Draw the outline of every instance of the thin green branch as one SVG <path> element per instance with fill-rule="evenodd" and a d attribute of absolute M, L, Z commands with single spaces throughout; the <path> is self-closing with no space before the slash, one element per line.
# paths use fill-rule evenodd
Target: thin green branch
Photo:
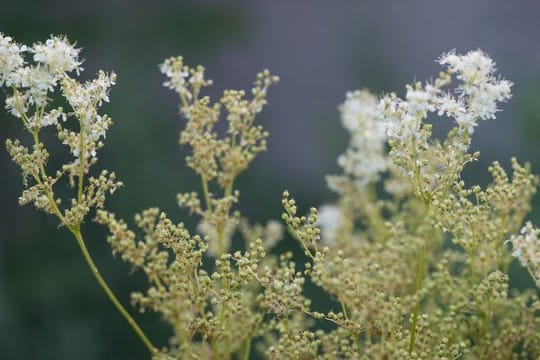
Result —
<path fill-rule="evenodd" d="M 74 228 L 76 229 L 70 229 L 77 241 L 77 242 L 86 261 L 96 279 L 110 300 L 116 308 L 128 322 L 133 329 L 153 356 L 158 351 L 133 318 L 121 304 L 109 287 L 99 272 L 88 251 L 81 233 L 80 229 Z"/>
<path fill-rule="evenodd" d="M 418 260 L 418 264 L 416 278 L 416 289 L 417 295 L 422 287 L 425 268 L 425 248 L 424 245 L 420 251 Z M 409 347 L 408 351 L 410 355 L 414 348 L 415 341 L 416 337 L 416 330 L 421 300 L 422 299 L 418 299 L 418 300 L 413 313 L 412 323 L 411 325 Z"/>

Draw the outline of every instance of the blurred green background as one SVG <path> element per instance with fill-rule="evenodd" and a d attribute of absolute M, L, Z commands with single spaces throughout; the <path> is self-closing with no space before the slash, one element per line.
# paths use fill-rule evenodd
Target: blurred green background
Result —
<path fill-rule="evenodd" d="M 259 157 L 252 168 L 238 180 L 241 193 L 240 211 L 258 221 L 280 217 L 280 193 L 287 187 L 304 207 L 333 200 L 333 196 L 325 187 L 324 174 L 338 172 L 335 159 L 344 149 L 348 140 L 339 123 L 337 108 L 347 90 L 367 87 L 377 92 L 402 91 L 406 82 L 425 79 L 439 71 L 434 61 L 442 52 L 455 48 L 460 52 L 481 48 L 494 58 L 502 75 L 514 82 L 514 99 L 506 105 L 496 120 L 481 124 L 473 145 L 482 152 L 481 161 L 466 172 L 469 179 L 486 184 L 487 164 L 498 158 L 506 168 L 512 155 L 531 162 L 536 172 L 540 172 L 540 45 L 540 2 L 533 0 L 514 2 L 499 0 L 411 1 L 280 0 L 206 1 L 158 1 L 96 0 L 92 1 L 0 0 L 0 31 L 26 44 L 47 39 L 49 34 L 65 34 L 83 48 L 85 77 L 91 77 L 101 68 L 118 72 L 118 82 L 104 111 L 111 115 L 116 123 L 107 136 L 107 146 L 101 151 L 99 168 L 114 170 L 127 186 L 110 198 L 108 208 L 129 221 L 135 212 L 157 204 L 174 219 L 194 223 L 175 203 L 176 192 L 198 189 L 198 181 L 184 166 L 185 151 L 176 144 L 182 124 L 175 94 L 161 86 L 163 79 L 156 66 L 166 57 L 182 53 L 189 64 L 204 64 L 215 84 L 209 93 L 214 99 L 226 88 L 249 88 L 257 71 L 268 67 L 283 80 L 269 95 L 270 104 L 259 119 L 271 133 L 268 152 Z M 18 169 L 4 150 L 0 154 L 0 359 L 147 359 L 147 352 L 101 291 L 86 266 L 73 239 L 52 218 L 16 203 L 22 187 Z M 130 268 L 111 255 L 103 230 L 89 221 L 86 227 L 89 248 L 104 275 L 125 305 L 130 291 L 145 287 L 143 278 L 129 274 Z M 165 344 L 170 333 L 155 315 L 141 315 L 141 323 L 157 344 Z M 0 140 L 22 136 L 21 125 L 0 111 Z M 538 200 L 531 218 L 540 225 Z"/>

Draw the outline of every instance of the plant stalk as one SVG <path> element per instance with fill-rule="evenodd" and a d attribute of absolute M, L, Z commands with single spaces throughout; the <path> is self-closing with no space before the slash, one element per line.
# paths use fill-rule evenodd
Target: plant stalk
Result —
<path fill-rule="evenodd" d="M 133 318 L 121 304 L 100 274 L 98 269 L 91 257 L 86 246 L 83 238 L 80 229 L 70 229 L 77 241 L 77 242 L 86 261 L 97 281 L 116 308 L 128 322 L 133 329 L 153 356 L 156 354 L 157 350 Z"/>
<path fill-rule="evenodd" d="M 419 256 L 418 260 L 418 264 L 416 278 L 416 290 L 417 294 L 421 289 L 423 284 L 423 279 L 425 268 L 425 246 L 422 246 Z M 413 313 L 412 324 L 411 324 L 409 348 L 409 354 L 411 354 L 414 348 L 416 333 L 417 322 L 419 313 L 420 305 L 420 298 L 416 305 Z"/>

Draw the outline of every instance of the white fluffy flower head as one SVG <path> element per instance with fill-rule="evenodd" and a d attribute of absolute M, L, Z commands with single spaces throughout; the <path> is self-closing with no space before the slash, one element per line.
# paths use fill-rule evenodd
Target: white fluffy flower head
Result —
<path fill-rule="evenodd" d="M 511 98 L 511 82 L 494 76 L 496 69 L 494 61 L 487 55 L 479 50 L 471 51 L 464 55 L 457 55 L 452 51 L 442 55 L 438 60 L 440 64 L 447 67 L 449 73 L 456 76 L 462 83 L 457 89 L 461 94 L 460 96 L 466 100 L 469 112 L 476 117 L 483 120 L 493 118 L 498 110 L 497 103 L 507 100 Z"/>
<path fill-rule="evenodd" d="M 384 130 L 379 123 L 380 114 L 377 97 L 365 90 L 361 90 L 347 93 L 345 102 L 340 106 L 341 118 L 343 125 L 348 131 L 351 137 L 350 143 L 347 151 L 338 158 L 338 164 L 343 168 L 345 173 L 354 176 L 360 186 L 362 186 L 378 179 L 380 173 L 386 170 L 388 164 L 385 155 L 385 148 L 386 136 Z"/>
<path fill-rule="evenodd" d="M 458 55 L 453 51 L 442 54 L 438 61 L 441 65 L 446 65 L 450 72 L 457 74 L 457 78 L 464 81 L 464 82 L 471 83 L 488 78 L 496 69 L 495 64 L 491 58 L 479 50 L 471 51 L 464 55 Z"/>
<path fill-rule="evenodd" d="M 23 53 L 27 50 L 26 46 L 15 43 L 12 38 L 1 33 L 0 34 L 0 87 L 4 84 L 12 73 L 19 68 L 24 65 Z"/>
<path fill-rule="evenodd" d="M 497 104 L 511 98 L 511 82 L 495 77 L 495 64 L 492 59 L 480 50 L 476 50 L 460 56 L 453 51 L 441 55 L 437 62 L 447 68 L 447 72 L 443 74 L 432 83 L 420 84 L 408 85 L 405 99 L 401 99 L 394 94 L 390 94 L 382 99 L 380 106 L 382 113 L 383 123 L 389 137 L 405 142 L 411 141 L 418 133 L 423 119 L 431 112 L 436 112 L 439 116 L 444 115 L 454 118 L 457 123 L 472 134 L 479 120 L 494 118 L 498 110 Z M 449 85 L 453 75 L 459 82 L 454 92 L 444 92 L 443 88 Z"/>
<path fill-rule="evenodd" d="M 75 48 L 75 44 L 70 44 L 65 36 L 51 36 L 44 44 L 40 43 L 35 43 L 30 51 L 34 53 L 34 61 L 35 61 L 48 67 L 51 72 L 56 73 L 68 72 L 75 71 L 78 75 L 82 69 L 80 66 L 82 62 L 79 58 L 80 48 Z"/>
<path fill-rule="evenodd" d="M 89 108 L 101 106 L 103 102 L 109 102 L 109 98 L 108 95 L 110 87 L 116 83 L 116 74 L 113 72 L 108 74 L 101 70 L 100 70 L 96 79 L 84 83 L 80 83 L 76 80 L 68 77 L 63 78 L 62 85 L 63 94 L 76 113 L 86 113 Z"/>
<path fill-rule="evenodd" d="M 41 107 L 47 104 L 48 99 L 47 94 L 53 91 L 55 86 L 56 86 L 57 80 L 55 76 L 44 68 L 39 66 L 28 66 L 24 67 L 20 67 L 13 72 L 6 81 L 6 85 L 10 86 L 14 86 L 24 91 L 25 97 L 29 105 L 34 105 Z"/>

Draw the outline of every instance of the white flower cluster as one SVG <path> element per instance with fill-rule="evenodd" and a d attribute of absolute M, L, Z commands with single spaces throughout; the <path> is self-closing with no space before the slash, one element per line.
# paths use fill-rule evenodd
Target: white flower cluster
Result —
<path fill-rule="evenodd" d="M 382 99 L 379 105 L 379 109 L 382 115 L 381 119 L 381 123 L 389 138 L 397 139 L 402 142 L 408 142 L 419 137 L 422 120 L 427 117 L 428 112 L 434 111 L 437 97 L 440 91 L 438 87 L 430 84 L 423 85 L 417 82 L 414 86 L 408 85 L 405 101 L 400 98 L 394 93 L 389 94 Z"/>
<path fill-rule="evenodd" d="M 69 146 L 71 154 L 77 159 L 70 165 L 77 166 L 80 162 L 79 157 L 82 157 L 87 164 L 96 158 L 97 150 L 103 146 L 101 139 L 106 137 L 106 132 L 112 124 L 111 118 L 107 115 L 102 115 L 98 113 L 98 108 L 104 102 L 109 102 L 108 92 L 110 87 L 115 84 L 116 78 L 116 73 L 107 74 L 100 70 L 96 79 L 82 83 L 68 77 L 63 77 L 61 85 L 63 95 L 69 103 L 80 123 L 79 132 L 70 131 L 67 129 L 62 129 L 59 133 L 61 139 L 64 144 Z"/>
<path fill-rule="evenodd" d="M 44 42 L 46 44 L 36 43 L 30 50 L 30 52 L 34 53 L 34 61 L 41 64 L 45 65 L 51 72 L 56 73 L 70 72 L 74 71 L 78 74 L 83 70 L 80 66 L 83 62 L 78 58 L 80 51 L 80 49 L 69 43 L 66 37 L 60 36 L 54 36 Z"/>
<path fill-rule="evenodd" d="M 437 62 L 447 67 L 447 72 L 440 75 L 433 84 L 428 83 L 424 85 L 418 83 L 413 86 L 408 86 L 405 100 L 400 99 L 394 94 L 387 95 L 381 102 L 381 109 L 383 113 L 383 119 L 388 135 L 401 141 L 409 141 L 418 136 L 422 120 L 427 117 L 429 112 L 436 112 L 439 116 L 446 115 L 454 119 L 459 125 L 471 135 L 479 120 L 494 118 L 497 111 L 497 103 L 507 100 L 511 97 L 511 89 L 512 83 L 494 76 L 495 68 L 495 62 L 480 50 L 476 50 L 463 55 L 458 55 L 453 51 L 442 55 Z M 461 82 L 455 89 L 455 93 L 444 92 L 443 87 L 449 84 L 453 75 Z"/>
<path fill-rule="evenodd" d="M 437 62 L 446 67 L 433 82 L 418 83 L 407 86 L 404 100 L 393 93 L 382 98 L 380 102 L 381 122 L 389 139 L 390 150 L 389 154 L 392 161 L 409 179 L 415 193 L 426 203 L 430 201 L 436 193 L 450 186 L 457 180 L 464 165 L 478 157 L 477 153 L 469 154 L 469 148 L 474 130 L 480 120 L 492 119 L 498 110 L 497 104 L 510 98 L 511 83 L 494 75 L 495 69 L 494 62 L 479 49 L 463 55 L 456 55 L 453 51 L 442 55 Z M 424 120 L 432 113 L 453 119 L 456 125 L 448 132 L 445 141 L 432 141 L 432 124 Z M 456 87 L 450 88 L 453 78 L 458 80 Z"/>
<path fill-rule="evenodd" d="M 196 95 L 201 87 L 212 85 L 212 80 L 206 79 L 204 77 L 204 67 L 200 66 L 196 68 L 192 69 L 185 65 L 182 55 L 166 59 L 159 67 L 161 71 L 169 79 L 162 84 L 167 88 L 176 91 L 180 96 L 183 102 L 187 102 L 192 100 L 193 95 Z"/>
<path fill-rule="evenodd" d="M 1 33 L 0 34 L 0 86 L 2 86 L 13 72 L 17 69 L 21 67 L 24 63 L 23 53 L 27 50 L 26 46 L 15 43 L 12 38 Z"/>
<path fill-rule="evenodd" d="M 45 68 L 41 66 L 27 66 L 23 67 L 20 67 L 11 74 L 5 82 L 7 86 L 12 86 L 18 89 L 18 97 L 17 101 L 19 104 L 25 111 L 29 106 L 34 105 L 38 107 L 42 107 L 46 106 L 49 99 L 47 95 L 54 90 L 58 80 L 55 74 L 51 73 Z M 22 111 L 17 111 L 18 117 Z"/>
<path fill-rule="evenodd" d="M 497 102 L 501 102 L 511 98 L 511 90 L 512 82 L 494 77 L 493 75 L 496 70 L 494 61 L 481 51 L 478 50 L 470 52 L 465 55 L 456 55 L 454 51 L 442 55 L 438 62 L 442 65 L 446 65 L 450 74 L 454 74 L 462 83 L 457 89 L 460 93 L 459 101 L 466 100 L 468 111 L 472 117 L 484 120 L 495 117 L 495 113 L 498 111 Z M 474 126 L 474 121 L 467 119 L 462 119 L 458 116 L 456 121 L 472 121 L 470 124 Z M 464 111 L 460 111 L 457 115 L 462 115 Z"/>
<path fill-rule="evenodd" d="M 338 163 L 343 169 L 345 174 L 353 176 L 357 180 L 357 184 L 362 187 L 371 182 L 378 180 L 380 173 L 385 171 L 388 165 L 388 161 L 385 150 L 386 138 L 384 130 L 379 123 L 380 112 L 378 106 L 378 101 L 377 97 L 366 90 L 361 90 L 347 93 L 345 102 L 340 106 L 341 118 L 343 124 L 350 134 L 351 138 L 347 151 L 338 158 Z"/>
<path fill-rule="evenodd" d="M 17 88 L 19 92 L 17 99 L 8 99 L 7 107 L 10 112 L 16 116 L 20 117 L 22 112 L 30 105 L 41 107 L 45 106 L 48 101 L 47 94 L 53 91 L 59 80 L 68 72 L 80 73 L 82 61 L 78 57 L 80 50 L 74 47 L 64 36 L 53 36 L 44 43 L 36 43 L 31 48 L 15 43 L 11 37 L 0 34 L 0 85 L 4 84 L 8 86 Z M 24 58 L 24 53 L 33 53 L 34 65 L 27 64 Z"/>
<path fill-rule="evenodd" d="M 29 47 L 15 43 L 11 37 L 0 34 L 0 84 L 12 88 L 12 93 L 6 97 L 6 109 L 12 114 L 22 120 L 26 128 L 31 132 L 37 134 L 41 128 L 48 126 L 57 126 L 57 134 L 59 139 L 68 146 L 75 159 L 73 163 L 63 166 L 72 176 L 80 176 L 81 171 L 86 173 L 89 167 L 96 159 L 96 150 L 103 146 L 101 141 L 112 122 L 108 116 L 98 114 L 98 109 L 103 103 L 109 101 L 108 94 L 109 88 L 115 84 L 116 75 L 99 71 L 96 79 L 82 83 L 68 74 L 71 73 L 80 74 L 82 61 L 79 57 L 80 50 L 64 36 L 52 36 L 43 43 L 36 43 Z M 62 94 L 73 111 L 65 113 L 62 107 L 52 106 L 53 100 L 50 95 L 57 89 L 59 84 Z M 80 123 L 78 128 L 60 126 L 60 121 L 64 122 L 72 115 Z"/>
<path fill-rule="evenodd" d="M 529 269 L 537 282 L 540 282 L 540 229 L 533 226 L 531 222 L 527 222 L 525 226 L 521 230 L 519 235 L 514 235 L 507 241 L 512 243 L 514 250 L 512 254 L 515 257 L 520 260 L 521 264 Z"/>

